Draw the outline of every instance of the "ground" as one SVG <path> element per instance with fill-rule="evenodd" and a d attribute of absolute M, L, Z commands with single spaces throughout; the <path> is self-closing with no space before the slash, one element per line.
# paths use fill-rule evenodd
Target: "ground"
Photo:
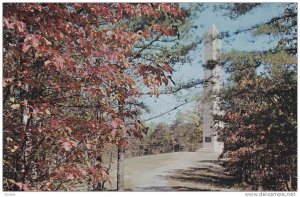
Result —
<path fill-rule="evenodd" d="M 128 191 L 245 191 L 245 189 L 238 186 L 235 178 L 224 174 L 224 170 L 221 166 L 218 160 L 218 154 L 205 152 L 177 152 L 173 153 L 169 153 L 131 158 L 125 159 L 125 190 Z M 108 190 L 116 190 L 116 182 L 113 181 L 112 185 L 106 184 Z M 116 179 L 116 172 L 114 169 L 111 173 L 114 179 Z M 113 166 L 115 170 L 115 163 Z"/>

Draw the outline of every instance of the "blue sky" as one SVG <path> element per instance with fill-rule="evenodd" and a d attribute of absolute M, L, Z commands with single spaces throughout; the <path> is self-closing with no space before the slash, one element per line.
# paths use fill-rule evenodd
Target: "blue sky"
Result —
<path fill-rule="evenodd" d="M 229 17 L 224 17 L 221 12 L 217 12 L 213 11 L 213 5 L 218 3 L 206 3 L 203 5 L 209 7 L 198 14 L 197 19 L 193 20 L 194 25 L 199 26 L 192 34 L 201 38 L 207 30 L 214 23 L 220 32 L 233 32 L 239 29 L 245 29 L 255 24 L 267 21 L 273 17 L 281 14 L 283 9 L 280 3 L 269 3 L 269 6 L 254 9 L 251 13 L 234 20 L 229 19 Z M 198 87 L 186 91 L 184 90 L 179 92 L 177 96 L 171 95 L 162 95 L 158 98 L 151 97 L 147 96 L 142 99 L 150 108 L 152 112 L 145 114 L 143 114 L 141 118 L 146 119 L 162 113 L 171 109 L 183 102 L 185 98 L 189 98 L 195 95 L 200 95 L 202 91 L 202 87 Z M 193 60 L 192 63 L 180 64 L 175 65 L 176 72 L 174 73 L 172 78 L 177 82 L 186 82 L 195 79 L 203 79 L 204 74 L 202 66 L 204 54 L 204 44 L 199 44 L 195 50 L 191 52 L 189 56 Z M 222 40 L 222 52 L 234 50 L 248 51 L 253 50 L 264 50 L 270 48 L 272 44 L 267 36 L 253 39 L 250 33 L 244 33 L 236 36 L 225 39 Z M 171 123 L 175 118 L 178 111 L 183 111 L 191 110 L 197 106 L 195 102 L 183 106 L 165 115 L 150 121 L 148 123 L 153 122 L 157 123 L 160 122 Z M 223 72 L 223 78 L 226 77 Z"/>

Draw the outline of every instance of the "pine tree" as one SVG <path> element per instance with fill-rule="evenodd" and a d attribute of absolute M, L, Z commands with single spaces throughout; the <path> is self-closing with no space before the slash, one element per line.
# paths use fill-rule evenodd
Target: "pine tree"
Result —
<path fill-rule="evenodd" d="M 222 94 L 222 103 L 223 109 L 226 113 L 222 116 L 216 117 L 216 119 L 221 120 L 225 123 L 225 127 L 219 130 L 219 135 L 223 139 L 225 147 L 222 156 L 225 161 L 226 169 L 233 174 L 240 178 L 240 182 L 246 182 L 253 185 L 254 189 L 265 190 L 291 190 L 295 191 L 297 187 L 297 88 L 297 4 L 289 3 L 291 4 L 284 4 L 285 8 L 283 14 L 273 18 L 264 24 L 260 24 L 252 28 L 255 37 L 266 35 L 272 36 L 278 40 L 276 47 L 266 51 L 242 52 L 236 51 L 223 55 L 223 65 L 230 74 L 229 82 Z M 239 6 L 234 4 L 231 11 L 237 13 Z M 263 74 L 257 74 L 257 67 L 263 67 Z M 245 10 L 240 11 L 245 13 Z"/>

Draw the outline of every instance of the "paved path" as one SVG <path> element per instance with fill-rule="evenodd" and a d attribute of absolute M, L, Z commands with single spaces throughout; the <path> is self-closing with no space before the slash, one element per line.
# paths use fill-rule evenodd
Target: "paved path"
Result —
<path fill-rule="evenodd" d="M 231 188 L 233 184 L 233 178 L 225 176 L 222 169 L 217 160 L 218 155 L 213 153 L 199 152 L 178 152 L 174 153 L 170 153 L 130 158 L 125 160 L 125 190 L 130 191 L 236 191 Z M 108 189 L 116 190 L 116 184 L 114 181 L 112 187 L 108 187 Z M 112 172 L 114 178 L 116 173 Z"/>

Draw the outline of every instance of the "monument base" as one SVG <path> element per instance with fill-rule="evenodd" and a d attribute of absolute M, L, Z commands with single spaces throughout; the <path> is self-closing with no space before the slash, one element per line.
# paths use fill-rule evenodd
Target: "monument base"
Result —
<path fill-rule="evenodd" d="M 209 152 L 213 153 L 215 151 L 213 149 L 201 148 L 195 151 L 198 152 Z"/>
<path fill-rule="evenodd" d="M 195 151 L 198 152 L 202 152 L 217 153 L 221 154 L 222 153 L 224 148 L 224 144 L 223 142 L 219 142 L 215 141 L 214 143 L 205 143 L 202 145 L 204 146 Z"/>
<path fill-rule="evenodd" d="M 222 151 L 223 150 L 218 150 L 207 148 L 201 148 L 197 150 L 196 151 L 196 152 L 200 152 L 211 153 L 220 153 L 221 155 Z"/>

